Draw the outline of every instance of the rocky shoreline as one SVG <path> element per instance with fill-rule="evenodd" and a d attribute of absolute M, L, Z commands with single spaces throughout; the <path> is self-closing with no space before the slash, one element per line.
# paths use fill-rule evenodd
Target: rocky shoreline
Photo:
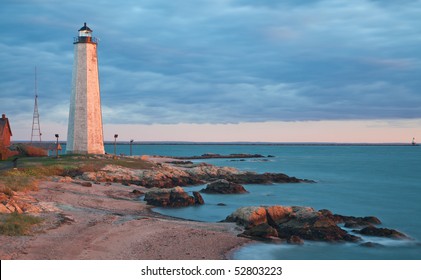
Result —
<path fill-rule="evenodd" d="M 303 183 L 316 183 L 311 180 L 295 178 L 281 173 L 257 173 L 241 171 L 228 167 L 219 167 L 204 163 L 194 163 L 182 160 L 150 157 L 148 168 L 139 169 L 110 164 L 96 170 L 53 177 L 41 183 L 39 191 L 26 193 L 1 194 L 0 213 L 26 213 L 45 217 L 46 221 L 40 233 L 31 238 L 0 236 L 0 243 L 9 245 L 0 247 L 0 258 L 5 259 L 117 259 L 225 259 L 230 250 L 252 240 L 279 240 L 294 244 L 302 244 L 307 240 L 329 242 L 354 242 L 369 247 L 378 245 L 361 242 L 362 235 L 399 239 L 410 238 L 396 230 L 376 227 L 381 223 L 377 217 L 362 217 L 342 216 L 325 209 L 318 211 L 310 207 L 277 205 L 271 206 L 241 207 L 230 215 L 221 223 L 206 223 L 180 220 L 150 212 L 150 207 L 181 207 L 206 204 L 200 193 L 236 194 L 247 193 L 246 187 L 240 184 Z M 208 184 L 205 188 L 190 195 L 184 191 L 183 186 L 192 186 L 200 184 Z M 60 250 L 63 247 L 68 248 L 68 252 Z M 170 246 L 172 250 L 168 251 L 164 246 Z M 46 253 L 44 247 L 49 249 L 51 253 Z M 144 202 L 138 199 L 144 195 Z M 210 247 L 218 250 L 210 252 Z M 134 245 L 137 251 L 131 250 Z"/>
<path fill-rule="evenodd" d="M 280 173 L 266 173 L 260 174 L 252 172 L 241 171 L 237 169 L 229 167 L 219 167 L 205 163 L 191 164 L 193 163 L 155 163 L 150 170 L 144 170 L 125 168 L 120 166 L 108 165 L 100 170 L 81 174 L 81 179 L 94 182 L 115 182 L 143 186 L 147 188 L 173 188 L 179 186 L 189 186 L 203 184 L 217 180 L 224 179 L 230 182 L 240 184 L 259 184 L 282 183 L 314 183 L 314 181 L 306 179 L 300 179 Z"/>

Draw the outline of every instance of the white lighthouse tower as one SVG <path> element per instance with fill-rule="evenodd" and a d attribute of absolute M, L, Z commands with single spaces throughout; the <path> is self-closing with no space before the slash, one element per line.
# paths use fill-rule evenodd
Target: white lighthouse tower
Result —
<path fill-rule="evenodd" d="M 79 33 L 74 42 L 74 58 L 72 84 L 72 88 L 70 104 L 67 142 L 66 149 L 66 153 L 87 154 L 104 154 L 104 150 L 102 118 L 99 81 L 98 72 L 97 47 L 97 42 L 96 38 L 92 37 L 92 31 L 85 23 L 83 27 L 79 29 Z"/>

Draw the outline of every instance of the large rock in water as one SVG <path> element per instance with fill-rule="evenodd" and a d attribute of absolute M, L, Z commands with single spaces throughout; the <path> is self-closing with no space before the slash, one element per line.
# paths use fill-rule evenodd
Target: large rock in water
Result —
<path fill-rule="evenodd" d="M 215 181 L 208 184 L 206 188 L 201 190 L 201 192 L 205 193 L 218 194 L 235 194 L 248 193 L 248 192 L 242 185 L 234 183 L 232 183 L 224 179 L 220 179 Z"/>
<path fill-rule="evenodd" d="M 361 241 L 360 237 L 353 235 L 342 229 L 337 225 L 344 223 L 354 223 L 359 226 L 367 224 L 371 227 L 356 232 L 362 234 L 396 238 L 404 238 L 404 235 L 394 230 L 374 228 L 374 224 L 380 223 L 380 220 L 375 217 L 358 217 L 335 215 L 329 210 L 323 210 L 317 211 L 310 207 L 294 206 L 282 206 L 278 205 L 269 207 L 243 207 L 238 209 L 226 218 L 223 222 L 234 222 L 240 225 L 245 226 L 246 230 L 242 235 L 254 238 L 265 238 L 273 236 L 273 230 L 276 230 L 277 236 L 290 242 L 299 244 L 301 239 L 307 240 L 335 242 L 343 241 L 354 242 Z"/>
<path fill-rule="evenodd" d="M 200 198 L 191 196 L 186 193 L 182 187 L 176 187 L 171 189 L 152 189 L 145 194 L 144 200 L 150 205 L 158 206 L 163 207 L 184 207 L 193 205 L 198 204 L 203 204 L 203 198 L 200 202 Z"/>
<path fill-rule="evenodd" d="M 195 204 L 203 205 L 205 203 L 203 198 L 199 192 L 195 191 L 194 190 L 193 195 L 195 200 Z"/>

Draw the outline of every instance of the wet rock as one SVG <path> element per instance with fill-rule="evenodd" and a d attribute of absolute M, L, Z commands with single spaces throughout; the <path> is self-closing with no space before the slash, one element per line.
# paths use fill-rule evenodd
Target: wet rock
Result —
<path fill-rule="evenodd" d="M 224 203 L 218 203 L 217 206 L 228 206 Z"/>
<path fill-rule="evenodd" d="M 251 237 L 264 238 L 264 239 L 272 237 L 278 237 L 278 234 L 276 230 L 268 224 L 266 223 L 258 224 L 258 225 L 253 227 L 243 232 L 243 236 Z"/>
<path fill-rule="evenodd" d="M 277 228 L 279 238 L 289 239 L 293 236 L 297 236 L 301 238 L 306 240 L 321 241 L 333 242 L 344 241 L 355 242 L 361 240 L 356 236 L 349 234 L 334 223 L 334 221 L 324 217 L 318 217 L 320 218 L 304 219 L 293 219 L 285 223 L 279 224 Z"/>
<path fill-rule="evenodd" d="M 224 179 L 219 179 L 221 180 L 218 180 L 208 184 L 206 188 L 201 190 L 201 192 L 205 193 L 218 194 L 235 194 L 248 193 L 248 192 L 242 185 L 234 183 L 232 183 Z"/>
<path fill-rule="evenodd" d="M 202 205 L 205 203 L 203 198 L 199 192 L 195 191 L 194 190 L 193 195 L 195 200 L 195 204 Z"/>
<path fill-rule="evenodd" d="M 393 229 L 381 228 L 377 228 L 373 226 L 369 226 L 364 228 L 360 230 L 353 230 L 353 232 L 358 233 L 363 235 L 389 238 L 398 239 L 404 239 L 408 238 L 406 235 L 398 231 Z"/>
<path fill-rule="evenodd" d="M 345 216 L 334 214 L 336 215 L 332 215 L 336 222 L 339 223 L 344 223 L 344 227 L 349 228 L 359 228 L 381 224 L 381 222 L 377 217 L 371 216 L 363 217 Z"/>
<path fill-rule="evenodd" d="M 292 235 L 294 236 L 290 236 L 287 241 L 287 243 L 291 244 L 300 245 L 304 244 L 304 241 L 298 236 Z"/>

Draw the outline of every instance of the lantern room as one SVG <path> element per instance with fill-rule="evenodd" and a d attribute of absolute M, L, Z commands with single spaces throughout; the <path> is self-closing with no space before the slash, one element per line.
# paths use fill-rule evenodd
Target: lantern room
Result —
<path fill-rule="evenodd" d="M 83 28 L 82 26 L 78 31 L 78 37 L 75 38 L 74 43 L 97 43 L 97 42 L 96 38 L 92 37 L 92 31 L 87 25 L 85 21 Z"/>
<path fill-rule="evenodd" d="M 86 22 L 85 22 L 83 27 L 79 29 L 79 37 L 92 37 L 92 30 L 87 26 Z"/>

